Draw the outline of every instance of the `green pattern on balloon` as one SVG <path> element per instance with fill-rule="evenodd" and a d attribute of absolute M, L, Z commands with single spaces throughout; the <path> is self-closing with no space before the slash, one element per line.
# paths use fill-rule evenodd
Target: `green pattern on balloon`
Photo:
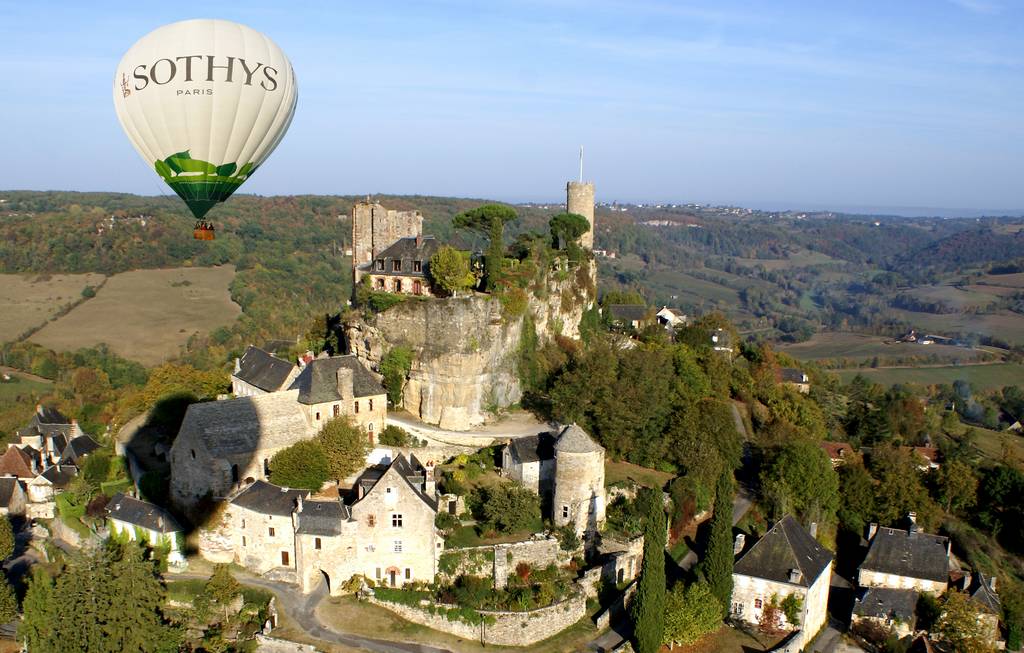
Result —
<path fill-rule="evenodd" d="M 229 198 L 243 182 L 256 171 L 257 167 L 250 162 L 238 167 L 237 163 L 233 162 L 217 165 L 191 157 L 190 152 L 187 150 L 170 155 L 167 159 L 154 161 L 154 169 L 164 180 L 186 203 L 197 219 L 201 219 L 214 205 Z"/>

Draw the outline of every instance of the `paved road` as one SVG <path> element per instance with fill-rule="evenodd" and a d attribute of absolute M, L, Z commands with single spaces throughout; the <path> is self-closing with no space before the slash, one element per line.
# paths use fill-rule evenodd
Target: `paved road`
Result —
<path fill-rule="evenodd" d="M 520 411 L 509 415 L 495 423 L 477 427 L 472 430 L 460 431 L 441 429 L 436 426 L 427 424 L 406 412 L 388 412 L 386 424 L 395 425 L 407 430 L 417 437 L 424 438 L 443 444 L 474 446 L 478 447 L 485 444 L 482 440 L 489 440 L 524 437 L 551 430 L 553 426 L 537 419 L 530 413 Z"/>
<path fill-rule="evenodd" d="M 271 591 L 277 598 L 277 606 L 290 617 L 307 636 L 316 639 L 376 653 L 453 653 L 445 649 L 414 643 L 375 639 L 337 631 L 322 623 L 316 615 L 316 607 L 328 594 L 326 587 L 322 582 L 313 593 L 302 595 L 295 586 L 250 575 L 236 572 L 235 576 L 240 583 Z M 209 575 L 185 572 L 180 574 L 169 574 L 165 576 L 168 580 L 197 579 L 206 579 Z"/>

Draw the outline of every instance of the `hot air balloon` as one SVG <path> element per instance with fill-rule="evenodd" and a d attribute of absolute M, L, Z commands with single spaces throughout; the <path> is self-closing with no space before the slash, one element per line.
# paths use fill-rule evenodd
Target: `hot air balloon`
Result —
<path fill-rule="evenodd" d="M 292 121 L 297 100 L 297 88 L 293 69 L 286 55 L 267 36 L 243 25 L 226 20 L 198 19 L 169 24 L 152 31 L 134 44 L 122 58 L 115 76 L 113 92 L 116 114 L 131 143 L 146 162 L 185 202 L 197 220 L 194 235 L 196 239 L 213 240 L 215 230 L 204 218 L 214 205 L 225 201 L 253 174 L 279 144 Z"/>

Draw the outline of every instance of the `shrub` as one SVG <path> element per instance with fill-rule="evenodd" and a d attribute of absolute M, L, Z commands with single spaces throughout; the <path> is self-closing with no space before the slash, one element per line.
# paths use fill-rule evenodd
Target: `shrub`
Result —
<path fill-rule="evenodd" d="M 388 401 L 394 406 L 399 406 L 402 401 L 402 393 L 406 379 L 410 371 L 413 358 L 413 352 L 411 348 L 403 346 L 396 346 L 389 350 L 383 357 L 380 364 L 380 371 L 384 378 L 383 382 L 387 392 Z"/>
<path fill-rule="evenodd" d="M 540 506 L 539 497 L 529 490 L 512 483 L 505 483 L 498 485 L 480 488 L 475 491 L 482 516 L 487 525 L 505 533 L 509 533 L 524 530 L 532 527 L 540 521 Z"/>
<path fill-rule="evenodd" d="M 413 445 L 413 439 L 407 430 L 395 425 L 387 425 L 381 433 L 379 437 L 379 443 L 384 445 L 405 447 Z"/>
<path fill-rule="evenodd" d="M 444 511 L 437 512 L 435 519 L 435 526 L 439 529 L 446 531 L 453 529 L 461 524 L 456 516 Z"/>
<path fill-rule="evenodd" d="M 286 487 L 307 489 L 317 492 L 330 476 L 330 469 L 322 446 L 315 440 L 299 441 L 299 442 L 276 453 L 269 462 L 272 482 L 277 485 Z"/>

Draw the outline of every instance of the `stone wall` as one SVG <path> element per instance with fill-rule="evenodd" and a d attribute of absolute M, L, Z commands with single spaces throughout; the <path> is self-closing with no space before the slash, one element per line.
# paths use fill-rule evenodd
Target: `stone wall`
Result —
<path fill-rule="evenodd" d="M 586 615 L 586 599 L 581 593 L 566 600 L 544 608 L 526 612 L 480 611 L 481 615 L 493 622 L 474 625 L 460 620 L 449 621 L 446 616 L 429 614 L 424 608 L 417 608 L 378 600 L 371 597 L 367 601 L 392 611 L 408 621 L 463 638 L 487 644 L 507 646 L 529 646 L 549 638 L 576 623 Z M 439 604 L 439 608 L 448 607 Z"/>
<path fill-rule="evenodd" d="M 507 584 L 508 576 L 514 572 L 518 564 L 525 563 L 536 569 L 542 569 L 551 564 L 559 565 L 565 562 L 560 550 L 558 541 L 554 536 L 511 543 L 456 549 L 443 552 L 439 567 L 439 574 L 451 581 L 463 574 L 478 576 L 491 576 L 496 589 L 503 589 Z M 458 558 L 451 573 L 444 573 L 445 562 Z"/>
<path fill-rule="evenodd" d="M 348 351 L 354 354 L 370 369 L 378 369 L 382 356 L 394 346 L 408 346 L 416 353 L 403 394 L 404 407 L 425 422 L 450 430 L 466 430 L 485 422 L 489 409 L 506 407 L 518 402 L 522 394 L 517 369 L 517 357 L 524 320 L 523 316 L 505 317 L 500 300 L 489 295 L 478 294 L 468 297 L 405 301 L 368 319 L 353 319 L 344 325 Z M 594 262 L 588 261 L 578 268 L 548 274 L 543 292 L 528 293 L 528 310 L 541 342 L 558 334 L 578 339 L 581 315 L 592 304 L 595 290 L 592 280 Z"/>

